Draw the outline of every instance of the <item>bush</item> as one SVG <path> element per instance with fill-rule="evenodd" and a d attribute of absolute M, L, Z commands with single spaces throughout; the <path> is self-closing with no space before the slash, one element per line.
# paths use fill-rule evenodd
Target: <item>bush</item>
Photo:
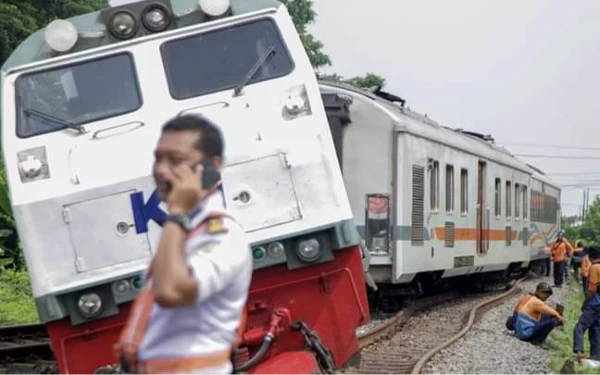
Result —
<path fill-rule="evenodd" d="M 0 324 L 4 325 L 34 323 L 38 322 L 39 318 L 33 298 L 30 284 L 27 272 L 10 270 L 0 271 Z"/>

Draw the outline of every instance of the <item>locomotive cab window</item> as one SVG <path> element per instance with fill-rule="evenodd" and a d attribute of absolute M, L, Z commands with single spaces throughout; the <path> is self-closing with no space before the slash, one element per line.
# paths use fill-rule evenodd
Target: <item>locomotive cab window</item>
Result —
<path fill-rule="evenodd" d="M 17 136 L 24 138 L 69 128 L 135 111 L 141 106 L 142 102 L 132 56 L 126 53 L 22 75 L 16 82 L 17 108 Z"/>
<path fill-rule="evenodd" d="M 269 20 L 260 20 L 169 41 L 161 45 L 161 52 L 170 92 L 173 98 L 180 100 L 234 88 L 242 83 L 256 64 L 258 69 L 246 84 L 251 84 L 284 76 L 292 72 L 294 65 L 287 51 L 284 43 L 274 22 Z"/>

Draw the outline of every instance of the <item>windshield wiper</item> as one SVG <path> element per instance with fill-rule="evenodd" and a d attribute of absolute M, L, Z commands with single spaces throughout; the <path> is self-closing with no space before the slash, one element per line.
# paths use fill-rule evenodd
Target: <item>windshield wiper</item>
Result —
<path fill-rule="evenodd" d="M 39 117 L 53 122 L 56 124 L 62 125 L 62 127 L 56 127 L 60 129 L 68 128 L 76 130 L 80 134 L 87 133 L 84 127 L 80 125 L 77 125 L 69 121 L 59 118 L 55 117 L 51 115 L 31 108 L 27 108 L 22 111 L 29 116 L 34 115 Z"/>
<path fill-rule="evenodd" d="M 259 57 L 259 58 L 254 65 L 246 75 L 242 81 L 238 84 L 234 90 L 234 97 L 240 95 L 243 89 L 254 76 L 261 67 L 267 62 L 268 62 L 275 52 L 275 45 L 270 45 L 263 55 Z"/>

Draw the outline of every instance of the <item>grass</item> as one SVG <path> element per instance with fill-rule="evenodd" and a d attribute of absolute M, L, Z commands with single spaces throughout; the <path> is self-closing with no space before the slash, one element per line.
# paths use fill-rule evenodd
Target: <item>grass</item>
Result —
<path fill-rule="evenodd" d="M 565 322 L 564 326 L 553 330 L 548 341 L 549 353 L 548 366 L 553 373 L 560 374 L 563 366 L 566 360 L 575 359 L 575 355 L 572 350 L 573 344 L 573 336 L 574 328 L 578 321 L 581 313 L 581 306 L 584 298 L 582 288 L 571 277 L 568 284 L 570 292 L 567 298 L 564 313 Z M 580 374 L 600 374 L 600 368 L 592 368 L 576 364 L 575 373 Z M 584 342 L 585 355 L 589 357 L 589 340 L 586 332 Z"/>
<path fill-rule="evenodd" d="M 39 321 L 38 315 L 33 298 L 30 284 L 27 272 L 23 271 L 3 270 L 0 273 L 0 325 L 24 324 L 29 323 L 35 323 Z"/>

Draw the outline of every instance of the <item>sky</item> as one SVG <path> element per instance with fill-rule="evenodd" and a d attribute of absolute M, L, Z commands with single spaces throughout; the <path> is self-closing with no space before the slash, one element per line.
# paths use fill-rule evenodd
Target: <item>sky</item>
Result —
<path fill-rule="evenodd" d="M 308 30 L 324 44 L 324 50 L 332 59 L 332 66 L 320 69 L 322 73 L 337 73 L 347 78 L 371 72 L 381 75 L 386 79 L 385 90 L 403 97 L 411 109 L 427 115 L 442 125 L 488 134 L 515 154 L 549 155 L 554 158 L 519 157 L 541 169 L 563 187 L 562 195 L 563 215 L 580 213 L 584 188 L 567 185 L 580 184 L 590 185 L 590 197 L 600 193 L 600 71 L 600 0 L 498 0 L 494 1 L 468 0 L 313 0 L 317 18 Z M 571 156 L 590 157 L 598 159 L 566 159 Z"/>

